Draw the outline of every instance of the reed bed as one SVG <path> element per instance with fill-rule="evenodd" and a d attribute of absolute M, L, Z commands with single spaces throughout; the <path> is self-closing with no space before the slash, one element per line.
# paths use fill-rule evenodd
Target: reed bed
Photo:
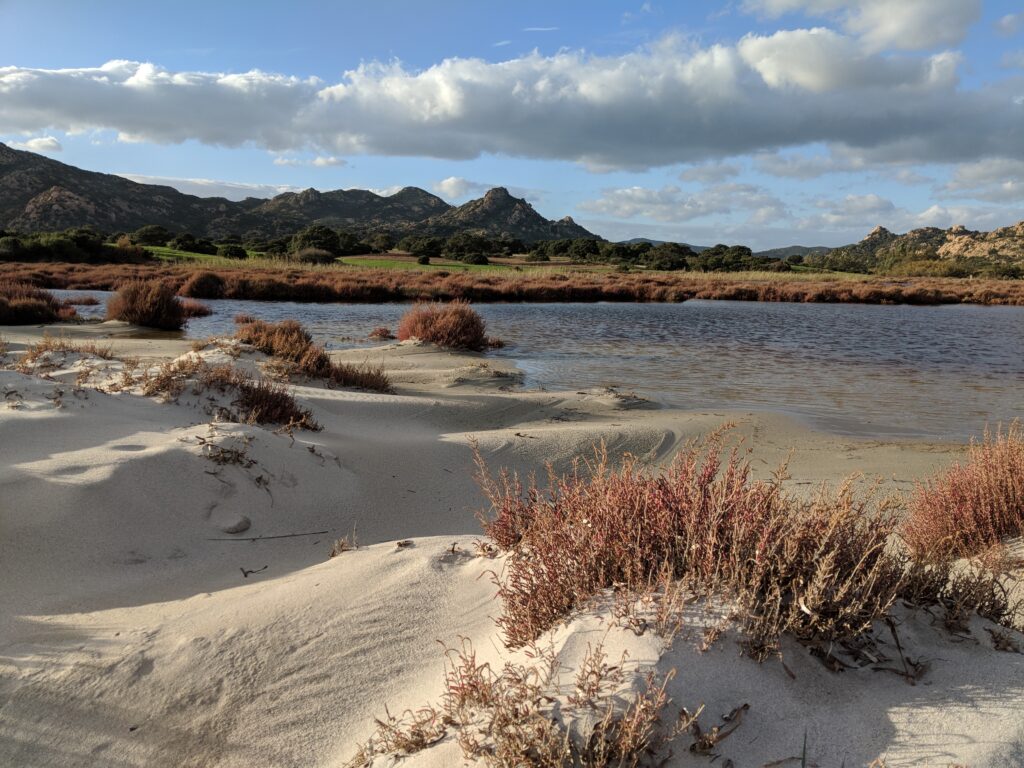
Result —
<path fill-rule="evenodd" d="M 278 360 L 282 365 L 281 370 L 286 376 L 297 375 L 324 379 L 333 384 L 389 393 L 392 389 L 390 379 L 381 367 L 361 366 L 333 362 L 324 347 L 313 343 L 311 335 L 301 324 L 293 320 L 270 323 L 245 316 L 235 317 L 237 326 L 235 338 Z"/>
<path fill-rule="evenodd" d="M 1024 305 L 1024 281 L 939 278 L 893 278 L 797 273 L 622 273 L 576 270 L 564 268 L 525 271 L 469 272 L 394 270 L 328 266 L 268 266 L 246 262 L 241 266 L 204 268 L 182 265 L 15 263 L 0 264 L 0 279 L 16 280 L 36 286 L 78 290 L 113 290 L 130 280 L 162 280 L 184 296 L 200 299 L 229 298 L 242 300 L 365 303 L 466 300 L 476 302 L 681 302 L 689 299 L 932 305 L 966 303 L 989 305 Z"/>

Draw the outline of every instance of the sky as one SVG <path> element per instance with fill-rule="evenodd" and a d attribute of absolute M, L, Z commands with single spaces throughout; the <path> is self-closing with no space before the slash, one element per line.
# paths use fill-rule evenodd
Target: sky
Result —
<path fill-rule="evenodd" d="M 526 198 L 549 219 L 567 215 L 609 240 L 642 237 L 702 244 L 743 243 L 759 249 L 791 245 L 840 245 L 861 239 L 877 224 L 898 232 L 924 226 L 990 229 L 1024 219 L 1024 9 L 1018 0 L 759 0 L 586 2 L 458 0 L 290 1 L 0 0 L 0 141 L 84 168 L 172 186 L 191 194 L 268 197 L 286 190 L 364 188 L 385 194 L 405 186 L 421 186 L 458 205 L 497 185 Z"/>

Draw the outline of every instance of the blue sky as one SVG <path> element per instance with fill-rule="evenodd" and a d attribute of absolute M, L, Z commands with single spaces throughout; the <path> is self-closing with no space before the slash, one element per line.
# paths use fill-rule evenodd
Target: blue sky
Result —
<path fill-rule="evenodd" d="M 82 167 L 166 183 L 195 194 L 268 195 L 294 187 L 391 189 L 418 185 L 458 204 L 498 184 L 528 198 L 547 217 L 570 215 L 599 234 L 614 239 L 643 236 L 699 243 L 742 242 L 760 248 L 798 243 L 835 245 L 859 239 L 878 223 L 898 231 L 926 225 L 987 229 L 1024 219 L 1024 17 L 1018 3 L 975 0 L 735 0 L 731 2 L 330 2 L 31 2 L 0 0 L 0 140 Z"/>

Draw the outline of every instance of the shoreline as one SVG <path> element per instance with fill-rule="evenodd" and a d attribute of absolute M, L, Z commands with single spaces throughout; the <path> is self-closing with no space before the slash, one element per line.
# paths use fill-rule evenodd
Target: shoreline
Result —
<path fill-rule="evenodd" d="M 846 438 L 812 430 L 782 415 L 656 408 L 605 392 L 502 391 L 516 376 L 515 367 L 482 355 L 452 353 L 408 342 L 375 349 L 397 387 L 394 395 L 326 388 L 314 381 L 293 384 L 296 399 L 313 410 L 324 431 L 284 433 L 274 428 L 210 421 L 205 398 L 184 393 L 175 404 L 93 388 L 120 373 L 119 362 L 88 359 L 74 352 L 49 361 L 48 379 L 0 369 L 0 389 L 18 406 L 0 412 L 0 490 L 5 500 L 0 555 L 6 570 L 0 608 L 0 763 L 47 765 L 69 760 L 81 765 L 343 766 L 386 706 L 394 713 L 437 699 L 444 667 L 438 645 L 469 636 L 486 659 L 496 660 L 494 584 L 486 574 L 502 563 L 473 555 L 482 533 L 474 516 L 483 501 L 473 479 L 471 444 L 476 443 L 491 468 L 542 472 L 548 461 L 559 473 L 603 439 L 611 456 L 632 453 L 651 465 L 663 464 L 682 443 L 732 420 L 760 477 L 788 459 L 793 493 L 804 493 L 858 471 L 882 479 L 884 492 L 909 490 L 915 480 L 950 465 L 964 445 Z M 916 646 L 948 657 L 932 688 L 910 688 L 903 680 L 872 674 L 836 676 L 787 645 L 787 661 L 798 679 L 789 681 L 777 663 L 737 662 L 730 641 L 708 654 L 687 655 L 678 700 L 690 707 L 698 695 L 716 714 L 744 690 L 754 719 L 724 746 L 737 764 L 798 753 L 800 732 L 809 730 L 818 761 L 883 753 L 894 767 L 928 755 L 927 746 L 899 741 L 916 728 L 969 729 L 1019 705 L 1024 693 L 1010 685 L 978 715 L 967 701 L 950 706 L 945 681 L 997 680 L 1023 666 L 1010 655 L 984 667 L 980 649 L 939 647 L 924 623 L 907 619 Z M 588 613 L 558 632 L 556 644 L 570 661 L 603 633 L 638 660 L 658 658 L 650 639 L 613 632 Z M 108 340 L 116 349 L 152 362 L 192 352 L 190 340 L 126 338 L 134 330 L 122 324 Z M 448 742 L 408 759 L 408 766 L 451 765 L 460 753 Z M 41 329 L 0 329 L 15 354 Z M 359 547 L 328 560 L 332 540 L 354 534 Z M 849 717 L 873 699 L 883 708 L 859 723 Z M 226 359 L 215 345 L 200 352 L 213 363 Z M 1010 743 L 1009 724 L 997 722 L 998 743 Z M 243 352 L 234 365 L 258 365 L 261 357 Z M 367 353 L 361 349 L 331 353 L 338 362 Z M 772 700 L 782 696 L 781 720 L 772 725 Z M 983 752 L 959 745 L 949 755 L 980 756 Z M 221 462 L 224 449 L 238 451 L 245 460 Z M 94 379 L 80 383 L 83 368 L 95 368 Z M 706 764 L 683 753 L 680 765 Z"/>
<path fill-rule="evenodd" d="M 1024 306 L 1024 280 L 876 276 L 847 273 L 778 273 L 600 272 L 544 267 L 496 273 L 374 269 L 351 266 L 304 268 L 290 266 L 220 266 L 151 263 L 135 264 L 102 264 L 47 262 L 5 262 L 0 265 L 0 279 L 29 282 L 37 287 L 80 291 L 113 289 L 126 280 L 157 279 L 169 282 L 184 296 L 199 299 L 227 298 L 271 301 L 371 303 L 466 299 L 477 303 L 594 302 L 682 302 L 690 299 L 922 305 L 966 304 Z M 198 274 L 215 276 L 214 280 L 191 281 Z"/>

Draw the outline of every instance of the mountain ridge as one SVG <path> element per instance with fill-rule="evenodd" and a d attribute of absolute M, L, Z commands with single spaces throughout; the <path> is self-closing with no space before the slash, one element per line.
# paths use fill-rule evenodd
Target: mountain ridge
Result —
<path fill-rule="evenodd" d="M 0 228 L 26 232 L 49 231 L 88 226 L 107 232 L 131 231 L 147 224 L 158 224 L 172 231 L 216 238 L 232 234 L 261 238 L 289 235 L 315 222 L 359 233 L 386 230 L 396 234 L 452 234 L 463 231 L 516 238 L 526 242 L 563 238 L 600 238 L 566 217 L 556 221 L 544 218 L 524 199 L 514 197 L 503 187 L 494 188 L 480 198 L 455 207 L 420 187 L 405 187 L 389 196 L 358 189 L 321 191 L 314 189 L 283 193 L 269 199 L 247 198 L 241 201 L 191 195 L 165 185 L 143 184 L 116 175 L 82 169 L 0 143 Z"/>

